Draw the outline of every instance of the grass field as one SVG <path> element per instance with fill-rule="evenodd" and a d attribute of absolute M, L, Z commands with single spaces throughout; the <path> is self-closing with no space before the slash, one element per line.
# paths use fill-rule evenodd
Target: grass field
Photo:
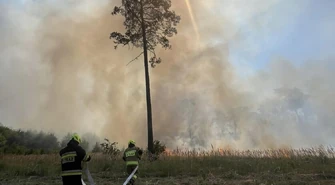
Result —
<path fill-rule="evenodd" d="M 234 185 L 238 184 L 253 185 L 280 185 L 289 184 L 293 185 L 316 184 L 335 184 L 335 154 L 332 148 L 310 148 L 312 149 L 290 150 L 290 149 L 258 151 L 245 151 L 219 150 L 207 152 L 203 151 L 172 151 L 161 156 L 157 161 L 151 162 L 147 161 L 144 155 L 139 170 L 139 179 L 137 184 L 147 185 L 151 185 L 155 184 L 160 185 L 188 185 L 199 184 L 208 185 L 220 184 Z M 61 184 L 59 156 L 55 155 L 0 155 L 0 184 L 30 184 Z M 89 164 L 90 171 L 97 185 L 111 185 L 122 184 L 126 178 L 124 163 L 119 155 L 114 159 L 110 156 L 99 154 L 92 154 L 92 160 Z"/>

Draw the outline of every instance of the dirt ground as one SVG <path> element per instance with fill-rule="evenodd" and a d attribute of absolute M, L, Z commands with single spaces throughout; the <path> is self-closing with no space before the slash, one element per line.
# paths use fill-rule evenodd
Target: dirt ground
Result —
<path fill-rule="evenodd" d="M 187 176 L 183 177 L 149 178 L 139 178 L 135 185 L 335 185 L 335 178 L 331 176 L 327 177 L 322 175 L 323 174 L 317 175 L 305 174 L 307 175 L 288 176 L 284 175 L 281 177 L 275 177 L 271 178 L 258 176 L 259 177 L 248 177 L 234 178 L 230 179 L 211 176 L 201 177 L 191 177 Z M 61 185 L 62 183 L 60 177 L 36 177 L 32 176 L 30 177 L 26 177 L 11 179 L 1 179 L 0 185 Z M 95 185 L 122 185 L 126 178 L 117 178 L 119 179 L 111 178 L 97 175 L 94 177 Z M 86 185 L 90 185 L 86 178 L 84 178 Z"/>

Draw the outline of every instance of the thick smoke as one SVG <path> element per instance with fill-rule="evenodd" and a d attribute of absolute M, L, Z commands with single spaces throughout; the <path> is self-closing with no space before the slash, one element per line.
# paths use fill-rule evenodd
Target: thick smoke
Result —
<path fill-rule="evenodd" d="M 288 146 L 307 146 L 327 143 L 333 141 L 331 134 L 334 129 L 332 125 L 334 111 L 332 97 L 335 91 L 328 62 L 308 63 L 300 68 L 282 60 L 274 61 L 269 71 L 259 73 L 246 81 L 241 81 L 229 60 L 229 49 L 231 44 L 238 43 L 242 38 L 237 27 L 228 15 L 219 15 L 212 11 L 216 1 L 190 1 L 192 6 L 200 37 L 200 43 L 195 38 L 196 34 L 185 2 L 181 0 L 173 0 L 173 8 L 182 18 L 177 34 L 172 40 L 172 50 L 157 50 L 158 54 L 162 57 L 163 63 L 150 70 L 153 112 L 154 137 L 167 143 L 169 147 L 183 146 L 188 147 L 208 147 L 213 144 L 217 147 L 232 146 L 238 148 L 262 148 Z M 146 145 L 146 110 L 143 63 L 142 58 L 125 65 L 139 54 L 141 50 L 124 47 L 114 51 L 112 40 L 108 40 L 110 32 L 123 30 L 122 17 L 113 17 L 110 13 L 118 1 L 86 1 L 70 1 L 59 3 L 52 1 L 39 2 L 33 1 L 26 2 L 21 8 L 14 4 L 0 4 L 0 32 L 2 36 L 0 41 L 0 122 L 15 127 L 41 129 L 55 132 L 61 136 L 69 132 L 92 132 L 100 136 L 125 144 L 128 139 L 135 139 L 141 145 Z M 272 1 L 254 9 L 250 8 L 248 13 L 257 12 L 264 12 L 277 1 Z M 215 42 L 219 37 L 221 41 Z"/>

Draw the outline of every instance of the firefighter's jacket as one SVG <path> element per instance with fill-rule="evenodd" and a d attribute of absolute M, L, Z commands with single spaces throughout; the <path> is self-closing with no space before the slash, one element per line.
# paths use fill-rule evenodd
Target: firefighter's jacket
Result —
<path fill-rule="evenodd" d="M 59 153 L 61 157 L 61 162 L 62 176 L 82 175 L 82 170 L 81 161 L 86 162 L 90 161 L 91 158 L 89 154 L 86 154 L 86 152 L 81 146 L 80 147 L 78 142 L 72 139 L 73 140 L 70 140 L 66 147 L 62 149 Z"/>
<path fill-rule="evenodd" d="M 139 164 L 139 160 L 141 159 L 142 152 L 143 153 L 141 149 L 135 146 L 133 147 L 129 147 L 124 151 L 123 160 L 126 162 L 126 166 L 133 165 L 131 166 L 137 165 Z"/>

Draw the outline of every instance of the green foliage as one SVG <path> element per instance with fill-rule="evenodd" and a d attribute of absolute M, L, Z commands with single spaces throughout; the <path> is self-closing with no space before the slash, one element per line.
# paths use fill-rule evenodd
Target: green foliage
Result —
<path fill-rule="evenodd" d="M 0 134 L 0 147 L 4 147 L 7 141 L 5 137 L 1 132 Z"/>
<path fill-rule="evenodd" d="M 166 147 L 165 144 L 164 144 L 160 141 L 159 140 L 155 140 L 153 143 L 153 151 L 155 152 L 151 153 L 147 151 L 146 155 L 148 156 L 148 160 L 150 161 L 154 161 L 159 159 L 160 155 L 164 153 L 166 151 Z"/>
<path fill-rule="evenodd" d="M 59 143 L 56 136 L 54 134 L 50 133 L 39 132 L 28 130 L 29 131 L 15 130 L 11 129 L 7 127 L 0 125 L 0 153 L 21 154 L 38 154 L 51 153 L 59 149 Z"/>
<path fill-rule="evenodd" d="M 143 47 L 142 23 L 144 24 L 147 43 L 147 50 L 151 52 L 153 55 L 149 62 L 150 62 L 152 67 L 161 62 L 161 59 L 156 57 L 155 51 L 155 47 L 159 44 L 166 49 L 170 49 L 171 47 L 168 37 L 171 37 L 177 33 L 176 25 L 181 21 L 181 17 L 174 12 L 169 10 L 171 6 L 171 0 L 122 0 L 122 5 L 114 7 L 112 15 L 117 15 L 119 14 L 125 17 L 124 25 L 127 31 L 123 34 L 118 32 L 111 32 L 110 38 L 114 38 L 115 48 L 116 49 L 118 45 L 127 45 L 131 44 L 136 47 Z M 143 15 L 143 20 L 142 17 L 142 13 Z"/>
<path fill-rule="evenodd" d="M 165 143 L 164 145 L 161 141 L 155 140 L 154 143 L 154 153 L 158 156 L 164 152 L 165 152 L 166 148 Z"/>
<path fill-rule="evenodd" d="M 0 153 L 11 154 L 23 154 L 27 155 L 38 154 L 43 154 L 58 153 L 60 149 L 66 147 L 67 143 L 71 140 L 73 133 L 67 133 L 59 142 L 56 136 L 52 133 L 47 133 L 40 131 L 40 132 L 29 130 L 25 131 L 21 130 L 16 130 L 0 125 Z M 89 139 L 98 140 L 96 136 L 92 134 L 86 133 L 82 139 L 82 143 L 80 144 L 85 150 L 89 151 L 89 149 L 94 147 L 90 147 Z"/>

